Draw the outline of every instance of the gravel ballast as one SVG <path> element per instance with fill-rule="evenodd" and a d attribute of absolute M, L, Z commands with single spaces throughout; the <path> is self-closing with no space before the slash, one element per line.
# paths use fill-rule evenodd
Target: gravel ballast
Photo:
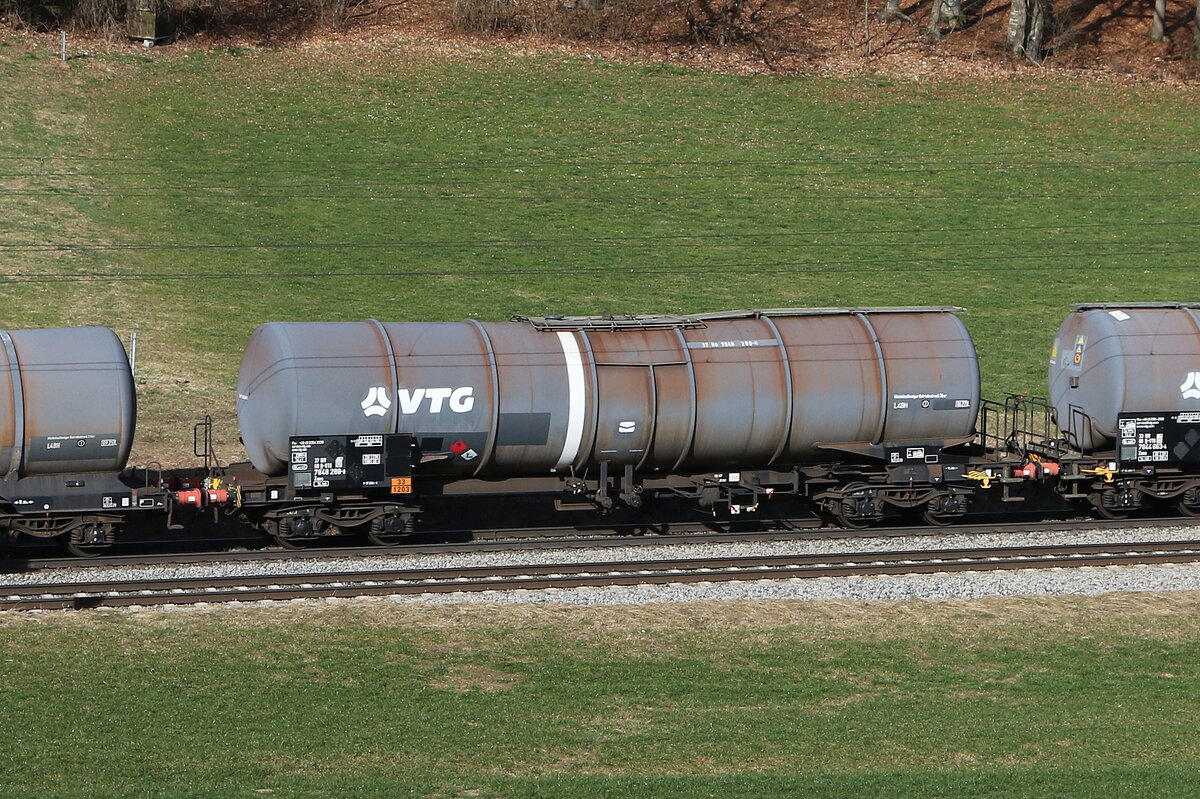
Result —
<path fill-rule="evenodd" d="M 88 567 L 0 575 L 0 594 L 4 586 L 90 582 L 365 571 L 384 569 L 449 568 L 493 565 L 631 561 L 636 560 L 802 554 L 826 554 L 1043 545 L 1125 543 L 1140 541 L 1188 541 L 1196 537 L 1196 528 L 1189 525 L 1168 528 L 979 534 L 741 543 L 618 547 L 583 550 L 554 550 L 437 555 L 387 556 L 126 567 Z M 882 600 L 971 598 L 1024 595 L 1094 595 L 1113 592 L 1200 590 L 1200 564 L 1069 568 L 861 577 L 835 577 L 628 587 L 471 592 L 390 597 L 377 601 L 447 603 L 509 602 L 614 605 L 711 600 L 842 599 Z"/>

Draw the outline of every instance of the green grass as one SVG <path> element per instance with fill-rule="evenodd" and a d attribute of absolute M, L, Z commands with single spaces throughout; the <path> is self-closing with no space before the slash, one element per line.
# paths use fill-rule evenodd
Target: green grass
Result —
<path fill-rule="evenodd" d="M 224 443 L 233 440 L 232 391 L 241 345 L 258 322 L 293 319 L 502 319 L 513 313 L 692 312 L 742 307 L 963 304 L 983 360 L 986 393 L 1040 389 L 1051 335 L 1072 301 L 1195 299 L 1197 88 L 1053 79 L 973 82 L 730 76 L 560 57 L 434 50 L 420 43 L 330 45 L 318 51 L 104 54 L 61 62 L 13 38 L 0 41 L 0 263 L 6 327 L 97 323 L 140 332 L 140 454 L 148 459 L 188 450 L 189 421 L 215 411 Z M 1194 601 L 1129 609 L 1119 600 L 896 607 L 768 605 L 739 622 L 741 610 L 619 611 L 326 611 L 278 615 L 33 616 L 0 618 L 0 797 L 333 796 L 1195 796 L 1199 643 Z"/>
<path fill-rule="evenodd" d="M 1200 719 L 1195 689 L 1200 645 L 1195 599 L 1157 599 L 991 600 L 978 603 L 789 603 L 620 609 L 408 608 L 387 603 L 300 610 L 28 616 L 0 618 L 2 652 L 0 796 L 229 797 L 271 788 L 274 796 L 881 796 L 1195 796 L 1200 757 L 1194 732 Z"/>
<path fill-rule="evenodd" d="M 101 280 L 12 288 L 20 300 L 39 290 L 62 298 L 63 318 L 141 330 L 150 443 L 161 447 L 176 421 L 217 410 L 224 439 L 232 439 L 230 394 L 240 347 L 256 323 L 288 319 L 502 319 L 514 313 L 694 312 L 742 307 L 962 304 L 982 357 L 986 394 L 1042 390 L 1050 337 L 1073 301 L 1195 299 L 1197 88 L 1021 77 L 993 83 L 714 75 L 663 67 L 484 51 L 453 55 L 412 44 L 329 45 L 318 51 L 248 50 L 85 58 L 64 65 L 0 49 L 0 68 L 31 69 L 50 86 L 22 104 L 84 109 L 72 130 L 38 128 L 20 152 L 87 157 L 44 162 L 25 188 L 49 193 L 0 197 L 0 204 L 47 202 L 87 221 L 63 231 L 32 224 L 9 236 L 28 243 L 83 244 L 71 253 L 7 250 L 4 273 L 20 268 Z M 9 324 L 52 322 L 55 307 L 16 302 Z M 149 245 L 149 249 L 89 249 L 95 245 Z M 181 401 L 176 380 L 192 380 Z"/>

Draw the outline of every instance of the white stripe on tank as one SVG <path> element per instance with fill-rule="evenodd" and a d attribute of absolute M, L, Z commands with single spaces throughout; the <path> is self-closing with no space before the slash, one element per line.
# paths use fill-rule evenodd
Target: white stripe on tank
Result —
<path fill-rule="evenodd" d="M 566 436 L 562 452 L 554 470 L 564 469 L 572 465 L 578 456 L 582 438 L 585 412 L 585 377 L 581 352 L 575 336 L 572 332 L 557 332 L 563 351 L 567 370 L 568 386 L 568 418 Z"/>

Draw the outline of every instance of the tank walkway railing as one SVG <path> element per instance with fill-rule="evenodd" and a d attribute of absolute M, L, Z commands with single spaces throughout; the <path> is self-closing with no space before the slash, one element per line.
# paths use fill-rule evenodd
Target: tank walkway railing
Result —
<path fill-rule="evenodd" d="M 669 315 L 636 315 L 564 316 L 552 315 L 537 317 L 518 315 L 510 316 L 510 321 L 527 323 L 540 331 L 553 331 L 592 330 L 605 331 L 672 328 L 704 328 L 707 322 L 768 317 L 829 316 L 869 314 L 946 313 L 961 312 L 963 308 L 956 306 L 890 306 L 884 307 L 806 308 L 800 309 L 755 309 L 705 313 L 687 316 Z"/>
<path fill-rule="evenodd" d="M 699 328 L 705 326 L 704 322 L 696 318 L 664 315 L 660 316 L 640 316 L 628 315 L 585 317 L 531 317 L 516 315 L 510 321 L 527 323 L 539 331 L 567 331 L 584 330 L 609 331 L 643 329 Z"/>
<path fill-rule="evenodd" d="M 985 399 L 981 403 L 977 427 L 979 441 L 985 449 L 1011 454 L 1025 460 L 1030 458 L 1058 460 L 1071 452 L 1067 440 L 1063 438 L 1057 428 L 1054 411 L 1047 399 L 1036 396 L 1007 394 L 1003 403 Z"/>

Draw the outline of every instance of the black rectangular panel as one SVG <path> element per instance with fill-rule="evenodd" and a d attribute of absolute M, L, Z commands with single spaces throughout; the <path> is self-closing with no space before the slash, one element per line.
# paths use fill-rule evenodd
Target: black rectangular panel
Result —
<path fill-rule="evenodd" d="M 31 438 L 25 456 L 27 463 L 62 461 L 79 461 L 113 459 L 117 452 L 121 436 L 115 433 L 110 434 L 95 434 L 40 436 Z"/>
<path fill-rule="evenodd" d="M 292 487 L 300 489 L 342 489 L 384 486 L 385 482 L 383 462 L 384 435 L 368 436 L 344 436 L 302 437 L 290 439 L 289 477 Z"/>
<path fill-rule="evenodd" d="M 290 439 L 289 480 L 291 487 L 296 489 L 331 490 L 388 488 L 392 477 L 410 477 L 412 472 L 413 438 L 408 435 L 378 435 L 356 435 L 295 437 Z"/>
<path fill-rule="evenodd" d="M 1123 466 L 1170 466 L 1192 464 L 1200 464 L 1200 412 L 1195 411 L 1175 412 L 1119 414 L 1117 444 L 1118 462 Z"/>
<path fill-rule="evenodd" d="M 545 446 L 548 440 L 551 418 L 551 413 L 499 413 L 496 445 L 501 446 Z"/>
<path fill-rule="evenodd" d="M 414 452 L 414 438 L 410 435 L 401 434 L 386 436 L 386 474 L 388 478 L 399 477 L 407 477 L 412 475 Z"/>

